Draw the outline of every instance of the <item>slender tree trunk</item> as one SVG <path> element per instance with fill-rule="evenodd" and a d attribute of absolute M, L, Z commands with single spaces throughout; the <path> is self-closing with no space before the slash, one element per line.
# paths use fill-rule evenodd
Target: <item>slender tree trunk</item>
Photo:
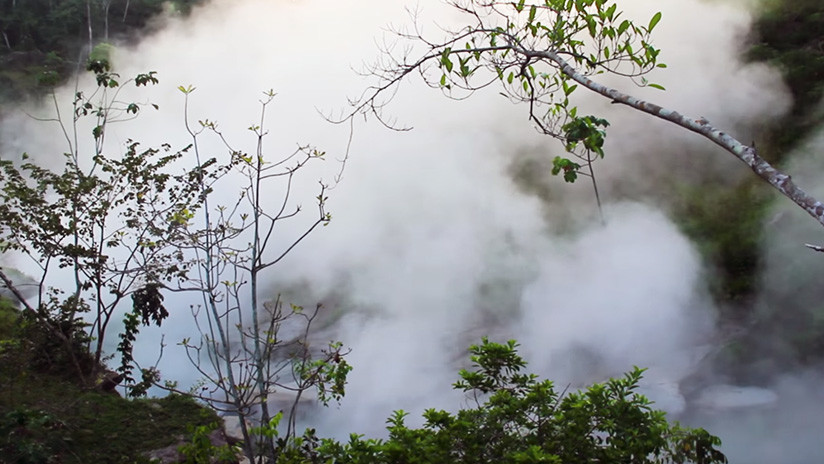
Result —
<path fill-rule="evenodd" d="M 126 0 L 126 4 L 124 10 L 122 21 L 123 22 L 125 23 L 130 4 L 130 0 Z"/>
<path fill-rule="evenodd" d="M 90 54 L 93 49 L 93 31 L 92 24 L 91 7 L 90 0 L 86 0 L 87 28 L 88 26 L 89 49 Z"/>
<path fill-rule="evenodd" d="M 10 50 L 12 49 L 9 39 L 5 31 L 0 31 L 0 33 L 2 33 L 3 38 L 7 48 Z"/>
<path fill-rule="evenodd" d="M 106 0 L 104 11 L 104 39 L 107 43 L 109 40 L 109 11 L 111 3 L 111 0 Z"/>

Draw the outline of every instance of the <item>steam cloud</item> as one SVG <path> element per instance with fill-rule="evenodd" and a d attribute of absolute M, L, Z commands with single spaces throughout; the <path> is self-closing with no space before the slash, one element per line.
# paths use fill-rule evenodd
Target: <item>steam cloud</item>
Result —
<path fill-rule="evenodd" d="M 296 248 L 271 277 L 273 293 L 284 291 L 306 306 L 320 299 L 344 314 L 328 334 L 351 346 L 353 370 L 343 405 L 313 415 L 322 433 L 344 437 L 351 432 L 379 435 L 391 410 L 404 409 L 416 416 L 426 407 L 454 408 L 462 399 L 449 389 L 465 357 L 465 347 L 483 335 L 520 341 L 531 369 L 564 385 L 578 386 L 626 371 L 636 364 L 648 367 L 646 390 L 663 407 L 677 414 L 687 406 L 677 383 L 690 374 L 713 340 L 715 311 L 706 295 L 706 275 L 692 246 L 660 209 L 661 183 L 678 177 L 751 175 L 716 148 L 679 129 L 585 94 L 579 97 L 582 110 L 611 120 L 605 161 L 597 167 L 606 201 L 606 226 L 595 220 L 594 199 L 586 181 L 571 186 L 549 176 L 547 163 L 561 148 L 531 130 L 524 108 L 511 106 L 493 92 L 460 102 L 451 101 L 415 81 L 404 83 L 389 111 L 416 130 L 394 133 L 374 123 L 358 123 L 343 181 L 329 196 L 333 223 Z M 251 150 L 255 141 L 245 128 L 257 121 L 260 92 L 273 87 L 278 94 L 268 120 L 272 156 L 292 151 L 297 143 L 312 143 L 329 152 L 327 164 L 303 176 L 294 196 L 309 206 L 319 177 L 331 180 L 346 145 L 349 127 L 328 125 L 316 111 L 332 112 L 345 106 L 344 96 L 357 95 L 366 84 L 350 69 L 373 59 L 383 26 L 409 22 L 400 1 L 214 0 L 187 19 L 166 19 L 162 29 L 133 47 L 120 47 L 115 63 L 122 76 L 156 69 L 162 84 L 147 97 L 162 110 L 113 129 L 108 136 L 114 147 L 130 137 L 147 145 L 167 142 L 180 147 L 189 141 L 183 129 L 183 98 L 176 86 L 195 85 L 190 107 L 194 119 L 217 120 L 229 139 Z M 789 101 L 775 72 L 761 65 L 744 65 L 736 58 L 751 17 L 743 8 L 690 0 L 665 3 L 641 0 L 624 5 L 630 18 L 645 20 L 656 10 L 664 11 L 655 39 L 669 68 L 650 77 L 670 89 L 664 93 L 611 82 L 647 98 L 743 132 L 786 110 Z M 13 116 L 4 124 L 4 152 L 59 153 L 53 139 L 38 136 L 43 127 Z M 437 1 L 420 4 L 426 27 L 454 22 L 456 14 Z M 169 343 L 190 334 L 186 301 L 163 330 Z M 168 347 L 161 369 L 173 374 L 186 367 L 180 352 Z M 226 149 L 216 142 L 201 147 L 206 153 L 223 154 Z M 725 423 L 721 420 L 713 433 L 725 434 Z M 736 462 L 737 448 L 725 449 Z M 694 168 L 704 162 L 708 175 Z M 764 439 L 753 430 L 752 441 Z M 146 344 L 160 340 L 156 332 Z M 74 87 L 59 92 L 71 96 Z"/>

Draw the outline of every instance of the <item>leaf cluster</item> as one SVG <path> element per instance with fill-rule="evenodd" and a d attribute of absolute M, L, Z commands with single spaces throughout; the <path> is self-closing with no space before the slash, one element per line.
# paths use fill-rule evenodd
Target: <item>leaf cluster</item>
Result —
<path fill-rule="evenodd" d="M 205 425 L 187 425 L 188 432 L 191 436 L 190 440 L 179 448 L 185 459 L 182 464 L 200 464 L 204 463 L 223 464 L 227 464 L 237 462 L 237 458 L 238 450 L 228 444 L 219 446 L 213 444 L 210 437 L 210 433 L 219 427 L 218 422 Z"/>

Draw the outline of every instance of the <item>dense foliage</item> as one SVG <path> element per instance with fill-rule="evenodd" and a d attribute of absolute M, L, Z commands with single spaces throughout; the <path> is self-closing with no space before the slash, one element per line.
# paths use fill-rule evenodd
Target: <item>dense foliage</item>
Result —
<path fill-rule="evenodd" d="M 83 66 L 90 51 L 97 43 L 135 38 L 150 24 L 150 20 L 163 11 L 165 5 L 183 15 L 203 0 L 176 0 L 171 2 L 163 0 L 0 0 L 0 100 L 17 100 L 27 95 L 37 95 L 44 89 L 60 83 Z"/>
<path fill-rule="evenodd" d="M 778 67 L 782 72 L 793 97 L 793 109 L 781 124 L 779 130 L 774 131 L 775 143 L 779 148 L 775 156 L 780 158 L 780 154 L 790 148 L 794 148 L 808 133 L 822 122 L 822 114 L 817 109 L 824 92 L 824 40 L 821 33 L 824 28 L 824 4 L 816 0 L 786 0 L 772 2 L 754 23 L 752 34 L 753 44 L 747 55 L 749 59 L 756 61 L 765 61 Z"/>
<path fill-rule="evenodd" d="M 821 300 L 817 285 L 805 285 L 802 292 L 795 286 L 788 293 L 769 297 L 776 303 L 772 308 L 762 308 L 756 313 L 756 301 L 762 289 L 764 223 L 770 222 L 773 203 L 770 189 L 755 179 L 745 178 L 733 184 L 719 182 L 717 177 L 701 182 L 681 183 L 678 188 L 678 200 L 674 205 L 675 218 L 679 218 L 679 226 L 697 245 L 714 276 L 710 283 L 713 296 L 720 304 L 723 323 L 748 326 L 752 330 L 742 339 L 736 341 L 724 355 L 723 369 L 738 374 L 750 369 L 753 364 L 763 365 L 766 358 L 779 355 L 758 377 L 777 366 L 800 362 L 817 362 L 824 351 L 824 327 L 818 316 L 811 315 L 806 302 Z M 761 128 L 754 136 L 760 152 L 766 158 L 781 163 L 821 125 L 822 119 L 819 104 L 824 93 L 824 54 L 821 31 L 824 26 L 824 3 L 816 0 L 774 0 L 765 3 L 765 7 L 754 20 L 744 55 L 745 60 L 773 65 L 782 73 L 793 98 L 791 110 L 771 126 Z M 678 186 L 678 178 L 671 180 Z M 810 261 L 803 268 L 809 269 Z"/>
<path fill-rule="evenodd" d="M 726 320 L 747 327 L 721 354 L 718 364 L 723 371 L 743 381 L 759 382 L 772 373 L 790 366 L 819 364 L 824 356 L 824 306 L 819 303 L 824 297 L 824 291 L 814 278 L 821 268 L 821 255 L 810 254 L 770 265 L 781 267 L 771 275 L 779 281 L 765 284 L 761 279 L 764 264 L 762 242 L 766 223 L 774 232 L 792 230 L 795 226 L 787 216 L 777 216 L 768 190 L 758 183 L 747 180 L 724 190 L 709 186 L 698 186 L 691 197 L 689 210 L 682 215 L 690 218 L 685 229 L 698 244 L 707 250 L 707 259 L 715 265 L 720 277 L 718 299 L 724 304 L 722 315 Z M 786 115 L 756 135 L 758 144 L 765 157 L 780 163 L 790 163 L 789 156 L 819 130 L 823 121 L 820 103 L 824 93 L 824 44 L 821 32 L 824 27 L 824 3 L 816 0 L 774 0 L 765 2 L 765 8 L 754 21 L 745 57 L 752 61 L 761 61 L 776 67 L 782 74 L 793 98 L 792 107 Z M 813 237 L 799 234 L 783 246 L 791 249 Z"/>
<path fill-rule="evenodd" d="M 637 368 L 624 377 L 593 385 L 582 391 L 572 393 L 558 392 L 552 382 L 522 372 L 527 363 L 517 354 L 515 342 L 495 343 L 485 340 L 470 348 L 472 368 L 463 370 L 453 388 L 465 392 L 472 406 L 454 413 L 432 409 L 425 411 L 423 428 L 410 428 L 405 423 L 406 412 L 396 411 L 387 421 L 388 439 L 367 439 L 353 434 L 347 443 L 317 438 L 312 430 L 285 447 L 279 463 L 351 463 L 355 464 L 436 463 L 490 464 L 495 463 L 693 463 L 706 464 L 727 462 L 725 456 L 716 448 L 721 441 L 702 429 L 690 429 L 668 423 L 664 413 L 653 409 L 649 400 L 636 391 L 643 370 Z"/>

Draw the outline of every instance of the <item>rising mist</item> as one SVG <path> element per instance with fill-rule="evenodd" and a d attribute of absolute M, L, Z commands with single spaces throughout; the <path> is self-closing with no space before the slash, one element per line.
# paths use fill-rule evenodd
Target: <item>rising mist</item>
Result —
<path fill-rule="evenodd" d="M 355 367 L 342 405 L 311 414 L 319 433 L 343 437 L 352 432 L 379 436 L 392 409 L 404 409 L 416 416 L 426 407 L 456 408 L 463 399 L 449 390 L 469 346 L 485 334 L 495 339 L 517 339 L 533 371 L 575 388 L 623 372 L 635 365 L 648 367 L 645 391 L 663 408 L 677 415 L 693 407 L 679 385 L 717 345 L 716 311 L 706 289 L 711 276 L 690 241 L 676 227 L 665 210 L 673 179 L 698 178 L 725 182 L 752 174 L 721 150 L 680 129 L 580 92 L 581 109 L 611 120 L 604 161 L 597 167 L 605 201 L 606 226 L 598 222 L 591 189 L 585 181 L 571 186 L 549 175 L 548 161 L 563 149 L 532 130 L 524 107 L 513 106 L 493 91 L 457 103 L 412 80 L 402 85 L 388 112 L 415 130 L 395 133 L 372 121 L 357 121 L 342 182 L 329 194 L 333 222 L 296 248 L 271 276 L 272 296 L 282 292 L 305 306 L 321 301 L 340 318 L 321 335 L 339 339 L 352 348 L 350 361 Z M 278 94 L 268 120 L 272 157 L 292 150 L 298 144 L 311 143 L 328 152 L 328 162 L 303 176 L 294 197 L 310 205 L 319 179 L 333 178 L 348 147 L 349 126 L 328 124 L 321 115 L 346 110 L 346 96 L 357 96 L 369 81 L 353 72 L 374 59 L 386 26 L 410 23 L 402 4 L 376 0 L 341 2 L 315 0 L 216 0 L 185 18 L 165 18 L 158 32 L 135 45 L 119 47 L 114 66 L 123 76 L 155 69 L 162 83 L 147 96 L 161 108 L 108 132 L 110 147 L 119 147 L 128 139 L 182 146 L 190 142 L 183 128 L 183 97 L 177 85 L 195 85 L 190 107 L 191 118 L 216 120 L 229 138 L 248 151 L 255 141 L 245 128 L 256 122 L 261 92 L 273 88 Z M 688 0 L 664 3 L 639 0 L 626 7 L 630 18 L 646 18 L 660 8 L 665 14 L 654 38 L 668 67 L 652 76 L 669 90 L 637 89 L 610 78 L 610 83 L 739 133 L 744 141 L 759 125 L 782 115 L 790 103 L 777 73 L 763 65 L 744 65 L 738 57 L 752 16 L 742 7 Z M 693 419 L 730 442 L 723 448 L 733 462 L 808 462 L 817 443 L 807 438 L 824 430 L 821 420 L 791 426 L 793 433 L 773 435 L 797 408 L 806 410 L 811 374 L 803 373 L 774 387 L 783 402 L 744 412 L 756 426 L 743 428 L 724 411 Z M 42 157 L 63 151 L 58 136 L 43 137 L 44 126 L 16 114 L 3 125 L 3 154 L 24 151 Z M 169 344 L 160 370 L 193 382 L 175 342 L 190 334 L 186 301 L 175 299 L 180 308 L 163 330 Z M 437 1 L 418 2 L 422 23 L 432 30 L 456 20 L 456 14 Z M 225 149 L 216 139 L 201 150 L 224 155 Z M 74 92 L 74 85 L 58 91 L 63 102 Z M 144 339 L 147 347 L 160 341 L 159 331 Z M 751 452 L 767 445 L 778 454 Z M 768 408 L 791 408 L 775 416 Z M 286 226 L 285 236 L 301 226 Z"/>

